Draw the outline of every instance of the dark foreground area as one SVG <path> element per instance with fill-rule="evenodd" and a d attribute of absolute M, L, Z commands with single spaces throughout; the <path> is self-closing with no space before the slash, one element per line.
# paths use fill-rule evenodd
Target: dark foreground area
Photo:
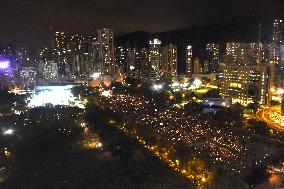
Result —
<path fill-rule="evenodd" d="M 2 179 L 6 179 L 0 184 L 0 188 L 9 189 L 18 189 L 31 188 L 35 189 L 54 188 L 124 188 L 194 188 L 188 181 L 165 165 L 165 164 L 146 150 L 139 144 L 123 134 L 115 128 L 101 122 L 101 125 L 89 123 L 85 127 L 84 113 L 71 108 L 61 107 L 55 107 L 51 108 L 38 108 L 30 111 L 21 116 L 5 118 L 5 124 L 16 120 L 17 124 L 13 135 L 2 138 L 2 142 L 1 149 L 6 149 L 5 156 L 1 157 Z M 101 140 L 102 146 L 101 148 L 86 146 L 85 143 L 92 139 L 86 137 L 85 130 L 96 135 Z M 60 120 L 56 119 L 59 115 Z"/>

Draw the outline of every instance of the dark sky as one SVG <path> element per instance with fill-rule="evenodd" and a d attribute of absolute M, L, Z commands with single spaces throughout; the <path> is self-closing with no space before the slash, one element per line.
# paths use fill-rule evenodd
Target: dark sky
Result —
<path fill-rule="evenodd" d="M 79 32 L 89 34 L 95 33 L 97 28 L 106 27 L 114 29 L 116 34 L 120 34 L 140 30 L 152 32 L 171 30 L 181 28 L 192 25 L 201 25 L 218 23 L 223 22 L 236 22 L 263 20 L 278 17 L 284 17 L 284 0 L 0 0 L 0 42 L 9 43 L 14 41 L 19 42 L 24 42 L 30 45 L 36 46 L 48 42 L 50 29 L 50 25 L 56 30 L 65 31 L 69 33 L 74 32 Z"/>

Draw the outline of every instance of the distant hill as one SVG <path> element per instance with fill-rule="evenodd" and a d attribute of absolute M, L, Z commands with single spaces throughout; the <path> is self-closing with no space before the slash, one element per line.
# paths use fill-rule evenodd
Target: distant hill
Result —
<path fill-rule="evenodd" d="M 197 56 L 203 60 L 204 52 L 206 43 L 213 42 L 219 43 L 221 46 L 221 53 L 224 52 L 225 43 L 230 41 L 241 42 L 257 42 L 258 40 L 259 23 L 221 23 L 219 24 L 215 24 L 203 26 L 192 26 L 182 29 L 174 30 L 172 31 L 160 32 L 152 34 L 147 32 L 141 31 L 135 32 L 120 36 L 115 39 L 116 45 L 135 47 L 139 49 L 144 47 L 148 47 L 149 41 L 154 38 L 159 38 L 162 42 L 162 46 L 166 45 L 170 43 L 177 45 L 178 49 L 178 71 L 179 73 L 185 70 L 185 52 L 187 45 L 191 44 L 193 47 L 193 56 Z M 272 23 L 262 23 L 262 32 L 261 41 L 268 41 L 270 36 L 271 31 Z"/>

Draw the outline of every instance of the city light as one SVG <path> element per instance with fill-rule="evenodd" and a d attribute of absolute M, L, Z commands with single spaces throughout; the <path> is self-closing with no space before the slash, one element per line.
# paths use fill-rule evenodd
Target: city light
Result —
<path fill-rule="evenodd" d="M 162 89 L 163 87 L 163 85 L 161 84 L 154 84 L 153 87 L 154 90 L 158 91 Z"/>
<path fill-rule="evenodd" d="M 90 76 L 94 79 L 98 78 L 99 76 L 100 78 L 100 73 L 98 72 L 96 72 L 92 74 L 94 75 Z"/>
<path fill-rule="evenodd" d="M 7 60 L 2 61 L 4 60 L 0 60 L 0 69 L 6 69 L 10 66 L 10 62 Z"/>
<path fill-rule="evenodd" d="M 14 131 L 13 129 L 8 129 L 3 131 L 3 135 L 12 135 Z"/>
<path fill-rule="evenodd" d="M 111 95 L 111 90 L 105 90 L 104 91 L 103 90 L 101 94 L 103 94 L 101 95 L 107 97 Z"/>
<path fill-rule="evenodd" d="M 200 87 L 202 83 L 203 82 L 199 79 L 195 79 L 193 83 L 193 84 L 196 88 L 200 88 Z"/>
<path fill-rule="evenodd" d="M 76 99 L 73 95 L 71 91 L 73 85 L 65 85 L 63 86 L 37 86 L 35 90 L 37 92 L 33 95 L 32 95 L 30 99 L 28 99 L 29 103 L 28 102 L 28 107 L 34 107 L 45 106 L 49 104 L 54 105 L 70 106 L 71 105 L 76 106 L 81 108 L 83 107 L 82 102 Z"/>

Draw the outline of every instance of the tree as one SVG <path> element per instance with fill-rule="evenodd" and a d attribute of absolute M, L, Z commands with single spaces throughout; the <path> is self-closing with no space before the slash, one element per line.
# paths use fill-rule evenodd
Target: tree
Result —
<path fill-rule="evenodd" d="M 194 102 L 191 102 L 185 105 L 184 108 L 186 112 L 191 113 L 201 113 L 203 109 L 203 106 L 202 105 L 198 103 L 193 101 Z"/>
<path fill-rule="evenodd" d="M 208 90 L 202 97 L 205 98 L 221 98 L 220 93 L 219 95 L 219 90 L 217 89 L 212 89 Z"/>
<path fill-rule="evenodd" d="M 255 112 L 254 113 L 258 110 L 259 106 L 259 105 L 256 101 L 252 103 L 250 103 L 248 104 L 246 108 L 246 109 L 251 110 L 253 111 L 251 112 Z"/>
<path fill-rule="evenodd" d="M 252 128 L 256 135 L 257 134 L 264 135 L 264 136 L 268 136 L 270 132 L 269 133 L 269 129 L 265 122 L 260 121 L 253 119 L 249 119 L 248 122 L 249 125 L 253 127 Z"/>

